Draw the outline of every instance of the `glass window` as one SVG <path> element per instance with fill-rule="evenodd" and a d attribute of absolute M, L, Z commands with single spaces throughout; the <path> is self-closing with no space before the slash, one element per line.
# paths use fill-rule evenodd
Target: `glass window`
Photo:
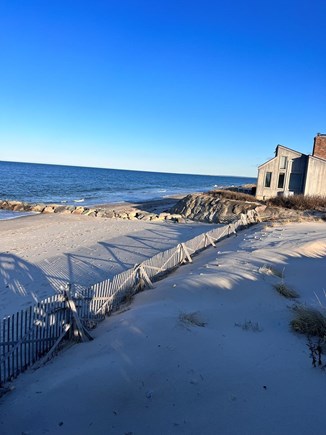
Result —
<path fill-rule="evenodd" d="M 280 159 L 280 169 L 286 169 L 287 159 L 287 157 L 285 156 L 281 156 Z"/>
<path fill-rule="evenodd" d="M 280 173 L 279 175 L 278 184 L 278 188 L 283 188 L 284 186 L 285 175 L 284 173 Z"/>
<path fill-rule="evenodd" d="M 265 187 L 270 187 L 271 185 L 272 172 L 266 172 L 265 181 Z"/>

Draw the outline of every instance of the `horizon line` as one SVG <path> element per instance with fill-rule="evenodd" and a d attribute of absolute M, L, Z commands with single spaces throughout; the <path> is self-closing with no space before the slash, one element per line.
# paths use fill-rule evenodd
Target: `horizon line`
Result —
<path fill-rule="evenodd" d="M 218 174 L 220 175 L 204 174 L 183 172 L 173 172 L 155 171 L 135 169 L 112 168 L 95 166 L 76 165 L 68 164 L 51 163 L 37 162 L 33 162 L 4 160 L 0 160 L 1 163 L 7 163 L 30 164 L 41 165 L 58 166 L 79 168 L 97 169 L 110 170 L 123 171 L 136 172 L 155 173 L 162 174 L 181 175 L 204 176 L 213 177 L 217 177 L 250 178 L 257 178 L 257 176 L 252 176 L 230 175 L 226 175 Z"/>

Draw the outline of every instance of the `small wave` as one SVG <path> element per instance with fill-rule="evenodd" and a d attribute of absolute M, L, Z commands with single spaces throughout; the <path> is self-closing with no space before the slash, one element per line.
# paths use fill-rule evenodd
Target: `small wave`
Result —
<path fill-rule="evenodd" d="M 83 199 L 79 199 L 73 200 L 73 202 L 78 203 L 84 202 L 85 201 L 84 197 Z"/>
<path fill-rule="evenodd" d="M 62 200 L 61 203 L 67 203 L 67 200 Z"/>
<path fill-rule="evenodd" d="M 159 193 L 163 193 L 168 191 L 166 189 L 165 189 L 158 190 Z"/>

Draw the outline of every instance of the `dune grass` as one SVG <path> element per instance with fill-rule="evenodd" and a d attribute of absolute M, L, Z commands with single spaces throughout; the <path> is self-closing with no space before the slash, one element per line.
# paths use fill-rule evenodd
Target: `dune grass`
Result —
<path fill-rule="evenodd" d="M 240 192 L 228 190 L 218 189 L 210 191 L 207 193 L 214 197 L 218 197 L 233 200 L 244 201 L 255 202 L 259 202 L 255 197 L 255 196 L 248 194 Z"/>
<path fill-rule="evenodd" d="M 320 310 L 313 308 L 301 305 L 296 305 L 293 309 L 295 316 L 293 320 L 290 323 L 291 328 L 296 332 L 310 336 L 314 336 L 319 337 L 323 339 L 326 338 L 326 317 Z"/>
<path fill-rule="evenodd" d="M 302 195 L 294 195 L 289 197 L 279 196 L 271 198 L 267 201 L 267 205 L 272 205 L 291 209 L 304 211 L 305 210 L 309 210 L 326 211 L 326 196 L 320 196 L 316 195 L 312 196 Z"/>
<path fill-rule="evenodd" d="M 272 286 L 277 290 L 277 292 L 280 294 L 284 297 L 290 299 L 298 298 L 299 296 L 299 294 L 294 290 L 290 288 L 283 282 L 280 283 Z"/>
<path fill-rule="evenodd" d="M 191 326 L 204 327 L 206 326 L 206 322 L 202 321 L 199 316 L 199 313 L 197 312 L 192 312 L 188 313 L 180 313 L 179 317 L 179 321 L 183 324 L 187 326 Z"/>
<path fill-rule="evenodd" d="M 279 270 L 270 265 L 264 264 L 263 266 L 259 267 L 258 272 L 265 275 L 271 275 L 276 276 L 280 278 L 283 278 L 284 272 L 284 267 L 282 271 Z"/>

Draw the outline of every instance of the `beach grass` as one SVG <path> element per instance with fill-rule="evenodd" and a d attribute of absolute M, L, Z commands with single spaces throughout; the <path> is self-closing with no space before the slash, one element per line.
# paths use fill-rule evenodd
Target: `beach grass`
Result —
<path fill-rule="evenodd" d="M 186 312 L 180 313 L 179 317 L 179 321 L 183 324 L 187 326 L 192 326 L 205 327 L 207 323 L 201 320 L 200 316 L 199 318 L 199 314 L 196 310 L 196 312 L 184 313 Z"/>
<path fill-rule="evenodd" d="M 306 306 L 300 305 L 296 305 L 293 309 L 295 316 L 293 320 L 290 323 L 291 328 L 296 332 L 310 336 L 314 336 L 319 337 L 324 339 L 326 336 L 326 317 L 320 310 Z"/>
<path fill-rule="evenodd" d="M 267 204 L 291 209 L 304 211 L 305 210 L 311 210 L 324 211 L 326 208 L 326 196 L 310 195 L 312 196 L 302 195 L 294 195 L 286 197 L 283 196 L 279 196 L 271 198 L 267 201 Z"/>
<path fill-rule="evenodd" d="M 299 296 L 299 294 L 293 289 L 292 289 L 289 287 L 283 282 L 280 283 L 273 286 L 279 294 L 280 294 L 286 298 L 291 299 L 298 298 Z"/>

